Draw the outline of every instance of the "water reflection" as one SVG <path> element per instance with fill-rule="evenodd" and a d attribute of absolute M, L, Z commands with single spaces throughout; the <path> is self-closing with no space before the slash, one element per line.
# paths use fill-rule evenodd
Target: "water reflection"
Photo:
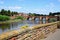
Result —
<path fill-rule="evenodd" d="M 0 33 L 5 32 L 10 29 L 10 24 L 0 24 Z"/>
<path fill-rule="evenodd" d="M 28 20 L 24 20 L 26 21 L 19 22 L 15 22 L 8 24 L 0 24 L 0 34 L 4 32 L 6 32 L 10 30 L 16 30 L 21 28 L 19 27 L 26 25 L 26 24 L 30 27 L 34 25 L 39 24 L 45 23 L 48 22 L 44 20 L 42 21 L 37 20 L 33 21 L 35 20 L 30 21 Z"/>

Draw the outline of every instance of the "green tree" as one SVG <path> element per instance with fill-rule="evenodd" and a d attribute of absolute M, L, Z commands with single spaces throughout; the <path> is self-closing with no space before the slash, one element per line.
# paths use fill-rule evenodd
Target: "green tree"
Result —
<path fill-rule="evenodd" d="M 43 16 L 43 14 L 40 14 L 40 16 Z"/>
<path fill-rule="evenodd" d="M 9 17 L 10 15 L 11 17 L 11 11 L 9 10 L 7 12 Z"/>
<path fill-rule="evenodd" d="M 27 14 L 30 16 L 31 16 L 32 13 Z"/>
<path fill-rule="evenodd" d="M 4 15 L 9 16 L 18 15 L 18 12 L 11 12 L 10 10 L 6 10 L 2 9 L 0 12 L 0 15 Z"/>
<path fill-rule="evenodd" d="M 3 8 L 0 13 L 2 15 L 4 15 L 5 11 Z"/>
<path fill-rule="evenodd" d="M 13 14 L 18 15 L 18 12 L 14 12 Z"/>
<path fill-rule="evenodd" d="M 49 16 L 52 16 L 54 14 L 51 12 L 50 11 Z"/>

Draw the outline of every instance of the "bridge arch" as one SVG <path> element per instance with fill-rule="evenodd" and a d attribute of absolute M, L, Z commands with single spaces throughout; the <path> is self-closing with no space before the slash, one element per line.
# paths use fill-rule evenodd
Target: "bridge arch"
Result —
<path fill-rule="evenodd" d="M 42 23 L 46 23 L 46 17 L 44 15 L 42 18 Z"/>
<path fill-rule="evenodd" d="M 34 17 L 34 20 L 40 20 L 40 17 Z"/>
<path fill-rule="evenodd" d="M 31 17 L 28 17 L 27 20 L 31 20 Z"/>

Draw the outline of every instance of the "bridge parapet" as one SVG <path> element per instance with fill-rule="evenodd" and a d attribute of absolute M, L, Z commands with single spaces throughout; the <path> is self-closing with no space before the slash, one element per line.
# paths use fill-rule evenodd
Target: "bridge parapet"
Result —
<path fill-rule="evenodd" d="M 25 29 L 16 30 L 9 32 L 4 33 L 0 35 L 0 40 L 7 40 L 8 39 L 9 40 L 13 38 L 16 38 L 18 40 L 36 40 L 34 39 L 39 40 L 46 37 L 50 32 L 54 32 L 57 28 L 57 24 L 60 22 L 54 22 L 52 23 L 45 24 L 41 24 L 31 27 L 29 27 Z"/>

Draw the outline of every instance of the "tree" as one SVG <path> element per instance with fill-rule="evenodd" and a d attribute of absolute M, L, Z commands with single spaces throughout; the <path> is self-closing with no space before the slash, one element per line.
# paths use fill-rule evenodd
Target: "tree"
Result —
<path fill-rule="evenodd" d="M 30 16 L 32 16 L 32 13 L 27 14 Z"/>
<path fill-rule="evenodd" d="M 14 12 L 13 14 L 18 15 L 18 12 Z"/>
<path fill-rule="evenodd" d="M 60 12 L 53 12 L 55 13 L 50 12 L 49 15 L 49 16 L 60 15 Z"/>
<path fill-rule="evenodd" d="M 33 13 L 29 13 L 29 16 L 40 16 L 40 14 Z"/>
<path fill-rule="evenodd" d="M 11 16 L 15 15 L 14 14 L 14 12 L 11 12 Z"/>
<path fill-rule="evenodd" d="M 52 16 L 54 14 L 51 12 L 50 11 L 49 16 Z"/>
<path fill-rule="evenodd" d="M 11 16 L 11 14 L 10 10 L 6 11 L 8 12 L 8 16 Z"/>
<path fill-rule="evenodd" d="M 9 16 L 18 15 L 18 12 L 11 12 L 10 10 L 6 10 L 2 9 L 0 12 L 0 15 L 4 15 Z"/>
<path fill-rule="evenodd" d="M 1 13 L 2 16 L 5 12 L 5 10 L 3 8 L 0 13 Z"/>
<path fill-rule="evenodd" d="M 43 16 L 43 14 L 40 14 L 40 16 Z"/>

